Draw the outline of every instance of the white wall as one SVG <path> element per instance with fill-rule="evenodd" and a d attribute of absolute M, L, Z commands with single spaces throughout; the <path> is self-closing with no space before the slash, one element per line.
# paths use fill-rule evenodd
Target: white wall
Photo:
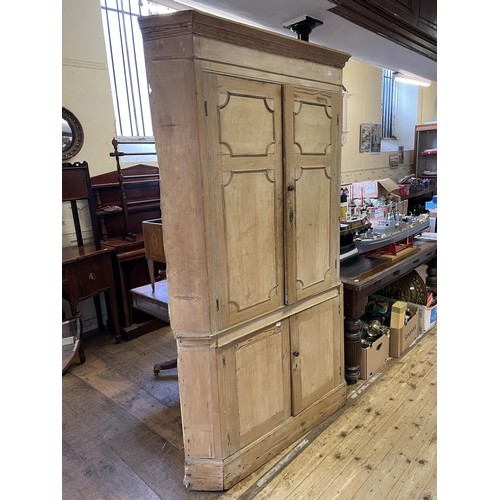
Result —
<path fill-rule="evenodd" d="M 109 156 L 113 149 L 111 141 L 115 134 L 115 122 L 107 60 L 101 17 L 100 0 L 63 0 L 62 5 L 62 106 L 70 110 L 80 120 L 84 133 L 84 142 L 81 151 L 69 161 L 88 161 L 91 176 L 106 172 L 115 168 L 114 159 Z"/>
<path fill-rule="evenodd" d="M 415 126 L 417 122 L 419 91 L 419 86 L 404 84 L 398 84 L 398 106 L 396 114 L 396 129 L 395 134 L 400 145 L 403 145 L 407 149 L 414 149 Z M 405 126 L 401 126 L 401 124 L 405 124 Z"/>
<path fill-rule="evenodd" d="M 402 137 L 405 144 L 411 145 L 411 150 L 405 150 L 405 163 L 394 170 L 389 167 L 389 152 L 373 153 L 359 153 L 359 146 L 360 124 L 365 123 L 381 123 L 381 93 L 382 69 L 351 59 L 345 65 L 343 78 L 344 86 L 351 95 L 348 99 L 347 108 L 347 125 L 348 129 L 347 142 L 342 148 L 342 167 L 341 178 L 343 183 L 355 182 L 378 179 L 387 177 L 396 180 L 412 172 L 414 138 L 409 132 Z M 407 92 L 418 92 L 418 110 L 414 120 L 413 130 L 415 125 L 436 119 L 436 86 L 435 82 L 428 88 L 418 87 Z M 403 107 L 401 113 L 408 113 Z"/>

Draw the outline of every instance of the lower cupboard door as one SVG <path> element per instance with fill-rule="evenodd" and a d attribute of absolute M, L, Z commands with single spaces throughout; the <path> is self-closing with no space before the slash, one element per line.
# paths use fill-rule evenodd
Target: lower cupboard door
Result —
<path fill-rule="evenodd" d="M 286 320 L 259 331 L 220 349 L 218 355 L 218 369 L 223 393 L 221 400 L 225 429 L 227 454 L 231 454 L 266 434 L 290 416 L 290 368 L 288 322 Z"/>
<path fill-rule="evenodd" d="M 335 297 L 298 314 L 290 318 L 290 328 L 292 379 L 292 414 L 296 415 L 304 409 L 338 386 L 343 382 L 343 348 L 342 339 L 340 297 Z"/>

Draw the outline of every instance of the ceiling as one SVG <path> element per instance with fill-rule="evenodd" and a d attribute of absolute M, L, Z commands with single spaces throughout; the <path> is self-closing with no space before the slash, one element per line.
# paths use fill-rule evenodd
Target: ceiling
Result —
<path fill-rule="evenodd" d="M 398 43 L 393 42 L 386 38 L 388 31 L 381 36 L 352 22 L 340 15 L 335 14 L 335 2 L 327 0 L 153 0 L 159 3 L 177 8 L 193 8 L 263 28 L 296 38 L 296 33 L 282 27 L 290 21 L 306 15 L 322 21 L 323 24 L 315 28 L 309 36 L 309 42 L 325 46 L 349 53 L 353 59 L 390 70 L 408 72 L 432 81 L 437 81 L 437 63 L 433 58 L 425 56 Z M 398 0 L 397 4 L 414 4 L 409 0 Z M 364 5 L 369 2 L 358 2 L 352 2 L 352 4 Z M 346 0 L 336 2 L 343 8 Z M 376 4 L 388 4 L 387 0 L 383 2 L 370 2 Z M 367 19 L 362 12 L 360 19 Z"/>

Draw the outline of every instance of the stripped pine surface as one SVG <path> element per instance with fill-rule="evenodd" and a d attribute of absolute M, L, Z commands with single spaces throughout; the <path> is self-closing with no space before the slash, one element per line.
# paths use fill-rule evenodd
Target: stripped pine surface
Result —
<path fill-rule="evenodd" d="M 334 499 L 436 498 L 436 405 L 437 401 L 436 380 L 436 327 L 426 334 L 401 358 L 392 360 L 385 366 L 377 380 L 365 391 L 358 395 L 353 391 L 347 407 L 343 409 L 331 425 L 279 474 L 267 484 L 257 489 L 254 483 L 247 488 L 247 498 L 264 499 Z M 238 492 L 228 491 L 224 498 L 241 498 L 245 493 L 246 479 L 238 485 Z"/>
<path fill-rule="evenodd" d="M 436 412 L 437 401 L 436 348 L 437 328 L 427 331 L 400 359 L 391 359 L 372 379 L 350 386 L 347 406 L 227 492 L 190 492 L 183 486 L 184 460 L 178 387 L 176 370 L 163 371 L 156 378 L 153 373 L 154 364 L 176 356 L 175 342 L 170 329 L 166 327 L 128 342 L 116 344 L 106 334 L 95 334 L 85 341 L 87 360 L 82 366 L 76 362 L 62 378 L 62 417 L 63 499 L 216 499 L 372 499 L 437 499 Z"/>

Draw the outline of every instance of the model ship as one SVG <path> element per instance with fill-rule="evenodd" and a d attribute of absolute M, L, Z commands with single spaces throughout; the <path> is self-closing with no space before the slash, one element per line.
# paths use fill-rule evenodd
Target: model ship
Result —
<path fill-rule="evenodd" d="M 379 222 L 366 231 L 358 234 L 353 238 L 353 242 L 359 254 L 375 251 L 390 245 L 399 243 L 405 240 L 407 241 L 414 236 L 419 234 L 429 227 L 429 218 L 428 214 L 424 214 L 417 216 L 404 216 L 397 213 L 393 210 L 385 219 Z"/>
<path fill-rule="evenodd" d="M 349 207 L 340 219 L 340 260 L 341 262 L 356 255 L 359 253 L 354 242 L 354 237 L 364 233 L 371 228 L 371 223 L 366 209 L 357 207 Z"/>

